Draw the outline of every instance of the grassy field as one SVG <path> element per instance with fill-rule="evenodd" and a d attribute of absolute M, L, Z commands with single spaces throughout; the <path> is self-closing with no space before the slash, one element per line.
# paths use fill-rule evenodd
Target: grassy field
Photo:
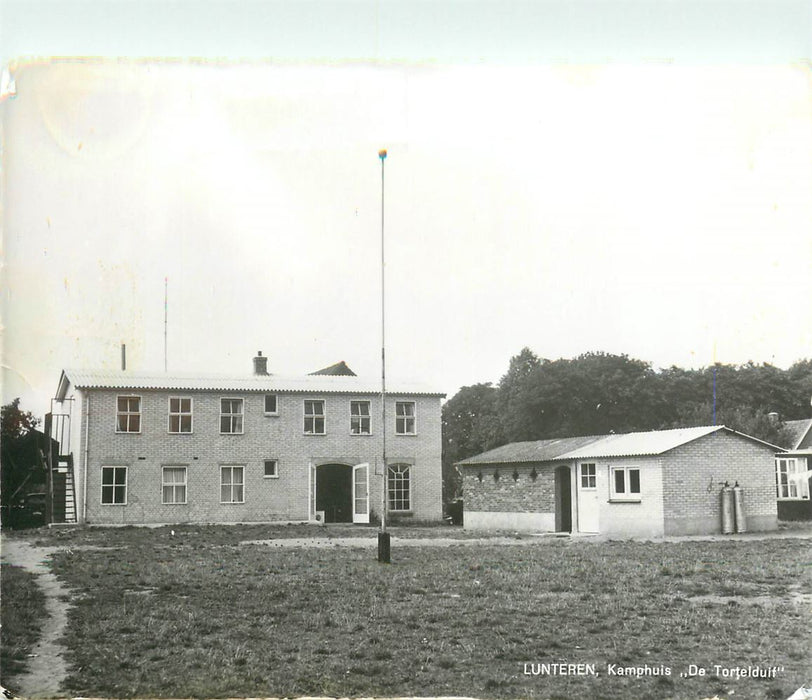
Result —
<path fill-rule="evenodd" d="M 371 549 L 287 549 L 237 543 L 264 537 L 253 527 L 241 527 L 157 529 L 94 529 L 36 535 L 52 545 L 60 538 L 73 547 L 53 557 L 55 573 L 77 593 L 70 616 L 68 692 L 73 695 L 117 697 L 336 696 L 466 695 L 491 698 L 705 698 L 785 698 L 810 678 L 810 600 L 803 597 L 812 582 L 808 540 L 657 543 L 571 541 L 548 538 L 526 546 L 393 547 L 393 564 L 379 565 Z M 525 664 L 551 663 L 593 664 L 599 676 L 527 675 Z M 714 670 L 719 667 L 784 667 L 770 679 L 726 678 Z M 635 677 L 608 674 L 609 665 L 671 669 L 671 675 Z M 704 676 L 679 677 L 692 663 L 707 670 Z M 276 528 L 275 537 L 302 536 L 298 528 Z M 339 536 L 344 530 L 330 528 L 306 533 Z M 438 535 L 461 534 L 455 528 L 436 528 Z M 104 545 L 109 549 L 81 549 L 79 544 Z"/>
<path fill-rule="evenodd" d="M 2 607 L 2 627 L 0 627 L 0 667 L 3 683 L 13 686 L 16 676 L 24 671 L 27 657 L 38 638 L 45 609 L 45 596 L 36 584 L 34 575 L 15 566 L 3 564 L 0 568 L 0 603 Z"/>

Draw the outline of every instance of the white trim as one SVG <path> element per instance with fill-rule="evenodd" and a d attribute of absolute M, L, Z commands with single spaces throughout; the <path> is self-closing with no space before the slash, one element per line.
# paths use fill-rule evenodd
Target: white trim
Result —
<path fill-rule="evenodd" d="M 188 505 L 188 465 L 176 464 L 163 464 L 161 467 L 161 504 L 170 506 L 179 505 Z M 164 488 L 168 486 L 174 487 L 183 485 L 184 501 L 168 501 L 164 500 Z M 168 469 L 183 469 L 184 479 L 182 484 L 177 482 L 167 483 L 165 480 L 165 471 Z"/>
<path fill-rule="evenodd" d="M 413 497 L 413 472 L 414 464 L 409 462 L 401 461 L 394 461 L 387 464 L 386 471 L 386 495 L 387 511 L 394 513 L 408 513 L 413 512 L 414 508 Z M 393 506 L 390 497 L 390 469 L 402 466 L 408 468 L 408 484 L 409 490 L 408 495 L 409 503 L 409 507 L 405 509 L 398 509 Z"/>
<path fill-rule="evenodd" d="M 352 523 L 368 524 L 370 520 L 370 486 L 369 481 L 370 471 L 370 467 L 369 463 L 362 463 L 353 466 L 351 474 L 352 484 Z M 356 481 L 356 473 L 363 469 L 365 476 L 365 485 L 364 483 L 365 492 L 364 499 L 366 503 L 366 511 L 363 513 L 356 513 L 356 502 L 358 498 L 356 491 L 357 484 Z"/>
<path fill-rule="evenodd" d="M 118 434 L 139 434 L 142 432 L 143 424 L 143 398 L 141 395 L 131 394 L 116 394 L 115 402 L 115 432 Z M 119 416 L 124 415 L 129 416 L 138 415 L 139 430 L 135 431 L 129 430 L 119 430 Z M 120 398 L 130 399 L 134 398 L 139 400 L 137 413 L 128 411 L 124 412 L 120 412 L 118 408 L 118 402 Z"/>
<path fill-rule="evenodd" d="M 194 433 L 194 398 L 189 395 L 169 395 L 167 398 L 167 433 L 171 435 L 186 435 Z M 179 417 L 178 425 L 180 429 L 182 423 L 181 418 L 187 415 L 190 417 L 190 431 L 181 431 L 183 430 L 173 431 L 171 428 L 172 417 L 175 416 Z M 182 411 L 173 413 L 171 409 L 171 403 L 173 399 L 181 401 L 189 399 L 190 405 L 190 409 L 188 414 Z"/>
<path fill-rule="evenodd" d="M 277 459 L 267 458 L 269 459 L 263 459 L 263 479 L 279 479 L 279 460 Z M 275 466 L 274 467 L 274 474 L 270 475 L 266 473 L 266 462 L 273 462 Z"/>
<path fill-rule="evenodd" d="M 578 472 L 577 476 L 578 480 L 578 488 L 582 491 L 597 491 L 597 464 L 594 462 L 579 462 L 578 467 Z M 583 486 L 583 480 L 584 475 L 589 480 L 591 476 L 593 484 L 592 486 Z M 592 474 L 583 474 L 583 467 L 592 466 Z"/>
<path fill-rule="evenodd" d="M 302 402 L 302 406 L 303 410 L 302 415 L 302 427 L 303 435 L 310 436 L 327 435 L 326 404 L 326 400 L 322 398 L 305 398 Z M 313 426 L 315 427 L 317 418 L 321 417 L 323 424 L 323 432 L 308 432 L 306 429 L 306 421 L 308 417 L 312 418 L 314 421 Z M 306 411 L 306 405 L 308 402 L 313 403 L 321 403 L 322 414 L 316 414 L 316 413 L 308 415 Z"/>
<path fill-rule="evenodd" d="M 279 416 L 279 393 L 268 392 L 263 394 L 262 403 L 263 401 L 263 414 L 270 417 L 273 416 Z M 266 411 L 266 400 L 268 396 L 273 396 L 275 400 L 276 407 L 276 411 Z"/>
<path fill-rule="evenodd" d="M 407 400 L 399 401 L 395 400 L 395 436 L 417 436 L 417 420 L 416 401 L 412 400 Z M 398 419 L 406 421 L 408 419 L 412 419 L 413 429 L 409 432 L 402 432 L 398 431 Z M 410 404 L 413 408 L 412 414 L 400 416 L 398 414 L 398 406 L 402 404 L 406 405 Z"/>
<path fill-rule="evenodd" d="M 642 470 L 640 466 L 634 465 L 626 466 L 609 466 L 609 500 L 612 502 L 624 502 L 637 503 L 642 501 Z M 624 474 L 624 486 L 626 490 L 622 493 L 617 493 L 615 489 L 615 473 L 621 470 Z M 629 490 L 631 486 L 631 481 L 628 474 L 632 471 L 638 471 L 638 492 L 632 492 Z"/>
<path fill-rule="evenodd" d="M 219 434 L 224 435 L 243 435 L 245 426 L 245 401 L 244 397 L 234 396 L 219 396 L 219 413 L 218 422 Z M 222 431 L 222 420 L 224 416 L 233 417 L 238 415 L 240 416 L 240 431 Z M 237 400 L 241 402 L 241 411 L 239 414 L 231 413 L 223 413 L 222 400 L 234 401 Z"/>
<path fill-rule="evenodd" d="M 245 479 L 246 469 L 244 464 L 218 464 L 220 478 L 218 483 L 219 495 L 219 501 L 221 505 L 240 505 L 245 503 L 245 495 L 246 486 Z M 222 490 L 224 485 L 223 480 L 223 469 L 242 469 L 242 480 L 241 484 L 236 484 L 242 487 L 242 500 L 238 500 L 222 501 Z M 229 485 L 232 497 L 235 484 L 233 480 L 233 472 L 232 470 Z"/>
<path fill-rule="evenodd" d="M 371 426 L 371 401 L 367 399 L 351 399 L 349 403 L 350 417 L 350 428 L 349 432 L 351 436 L 368 436 L 372 435 Z M 361 419 L 366 418 L 368 429 L 366 432 L 353 432 L 353 418 L 359 418 L 359 425 Z M 367 404 L 367 414 L 352 414 L 352 408 L 353 404 Z"/>
<path fill-rule="evenodd" d="M 128 465 L 105 464 L 100 466 L 100 472 L 99 470 L 100 480 L 99 493 L 101 506 L 117 506 L 119 507 L 128 505 L 128 470 L 129 472 Z M 105 503 L 103 500 L 104 489 L 105 487 L 103 474 L 105 469 L 125 469 L 124 490 L 124 503 L 118 503 L 114 502 L 110 503 Z M 113 496 L 115 499 L 115 493 L 116 483 L 114 474 L 114 480 L 112 485 L 113 491 Z"/>

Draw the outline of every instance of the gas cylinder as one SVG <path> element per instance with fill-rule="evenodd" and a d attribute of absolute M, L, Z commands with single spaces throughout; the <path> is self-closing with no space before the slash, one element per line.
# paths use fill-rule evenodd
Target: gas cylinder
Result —
<path fill-rule="evenodd" d="M 735 531 L 734 508 L 734 493 L 728 482 L 725 482 L 724 486 L 721 491 L 721 528 L 722 534 L 731 534 Z"/>
<path fill-rule="evenodd" d="M 746 524 L 746 519 L 744 511 L 743 498 L 743 490 L 739 485 L 737 481 L 732 490 L 733 494 L 734 508 L 735 532 L 739 533 L 743 533 L 747 531 Z"/>

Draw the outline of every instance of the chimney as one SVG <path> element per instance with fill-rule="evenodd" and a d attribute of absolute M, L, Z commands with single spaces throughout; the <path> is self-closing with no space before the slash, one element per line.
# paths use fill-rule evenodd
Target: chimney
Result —
<path fill-rule="evenodd" d="M 262 357 L 262 351 L 258 351 L 257 356 L 253 358 L 253 374 L 259 376 L 268 374 L 267 367 L 267 357 Z"/>
<path fill-rule="evenodd" d="M 121 367 L 122 371 L 126 371 L 126 345 L 122 343 L 121 348 Z"/>

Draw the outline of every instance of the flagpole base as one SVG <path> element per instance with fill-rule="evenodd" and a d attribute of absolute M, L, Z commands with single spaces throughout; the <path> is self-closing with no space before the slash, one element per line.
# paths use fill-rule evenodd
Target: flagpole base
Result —
<path fill-rule="evenodd" d="M 378 532 L 378 563 L 390 563 L 390 534 L 387 532 Z"/>

